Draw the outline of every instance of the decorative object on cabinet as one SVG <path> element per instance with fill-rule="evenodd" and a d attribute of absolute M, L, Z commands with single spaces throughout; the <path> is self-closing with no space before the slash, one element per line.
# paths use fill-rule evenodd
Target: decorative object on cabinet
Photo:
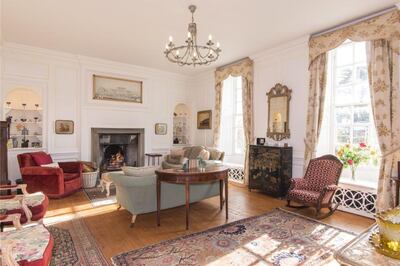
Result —
<path fill-rule="evenodd" d="M 268 122 L 267 137 L 271 138 L 278 141 L 285 139 L 290 137 L 289 120 L 289 105 L 291 97 L 291 90 L 286 86 L 278 83 L 267 93 L 268 101 Z"/>
<path fill-rule="evenodd" d="M 293 151 L 292 147 L 281 147 L 257 145 L 250 145 L 249 164 L 249 190 L 254 189 L 258 189 L 269 195 L 276 197 L 284 197 L 288 191 L 292 177 L 292 169 Z"/>
<path fill-rule="evenodd" d="M 200 129 L 211 129 L 212 119 L 212 111 L 210 110 L 206 110 L 204 111 L 199 111 L 197 114 L 197 128 Z"/>
<path fill-rule="evenodd" d="M 167 124 L 165 123 L 156 123 L 155 126 L 155 134 L 158 135 L 166 135 L 167 133 Z"/>
<path fill-rule="evenodd" d="M 334 155 L 325 155 L 311 160 L 307 168 L 304 178 L 293 178 L 287 195 L 288 207 L 300 208 L 309 207 L 316 207 L 316 219 L 322 219 L 328 217 L 336 210 L 340 203 L 332 201 L 335 194 L 343 166 L 342 162 Z M 321 208 L 329 208 L 329 212 L 324 215 L 320 215 Z M 289 202 L 294 201 L 303 205 L 301 206 L 291 206 Z"/>
<path fill-rule="evenodd" d="M 9 129 L 9 123 L 6 121 L 0 121 L 0 185 L 8 184 L 8 159 L 7 145 L 9 133 L 8 127 Z"/>
<path fill-rule="evenodd" d="M 131 80 L 127 79 L 111 77 L 97 75 L 93 75 L 93 100 L 99 100 L 118 101 L 134 103 L 143 103 L 142 81 Z"/>
<path fill-rule="evenodd" d="M 9 148 L 28 148 L 31 143 L 35 143 L 35 148 L 41 148 L 43 144 L 42 131 L 43 110 L 41 107 L 41 98 L 40 93 L 33 89 L 16 88 L 9 91 L 6 95 L 5 107 L 4 112 L 6 117 L 10 119 L 10 133 L 11 143 Z"/>
<path fill-rule="evenodd" d="M 74 122 L 71 120 L 56 120 L 55 123 L 55 133 L 58 134 L 73 134 L 74 132 Z"/>
<path fill-rule="evenodd" d="M 257 139 L 256 142 L 257 140 L 257 145 L 265 145 L 265 138 L 257 138 Z"/>

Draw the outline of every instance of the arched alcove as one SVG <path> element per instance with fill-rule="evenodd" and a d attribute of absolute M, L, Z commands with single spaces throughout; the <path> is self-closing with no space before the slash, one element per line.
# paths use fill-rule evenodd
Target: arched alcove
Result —
<path fill-rule="evenodd" d="M 176 145 L 185 145 L 190 144 L 190 110 L 189 108 L 186 104 L 180 103 L 175 106 L 173 116 L 173 144 Z"/>
<path fill-rule="evenodd" d="M 11 148 L 41 148 L 43 145 L 43 119 L 42 96 L 33 89 L 16 87 L 16 88 L 10 89 L 6 95 L 4 104 L 5 110 L 5 115 L 6 119 L 10 120 L 10 135 L 12 142 Z"/>

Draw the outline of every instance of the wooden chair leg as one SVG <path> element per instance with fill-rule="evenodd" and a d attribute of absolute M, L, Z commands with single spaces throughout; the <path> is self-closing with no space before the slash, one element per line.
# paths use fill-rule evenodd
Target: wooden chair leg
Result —
<path fill-rule="evenodd" d="M 287 205 L 285 206 L 292 208 L 303 209 L 301 208 L 306 208 L 309 207 L 304 205 L 296 206 L 290 204 L 291 200 L 287 200 Z"/>
<path fill-rule="evenodd" d="M 132 228 L 133 227 L 137 216 L 136 215 L 132 215 L 132 217 L 130 227 Z"/>
<path fill-rule="evenodd" d="M 339 203 L 332 203 L 331 206 L 328 207 L 329 211 L 329 212 L 321 216 L 318 216 L 317 219 L 324 219 L 332 215 L 338 207 L 339 205 Z"/>
<path fill-rule="evenodd" d="M 117 210 L 120 210 L 122 206 L 121 205 L 120 203 L 117 208 Z"/>

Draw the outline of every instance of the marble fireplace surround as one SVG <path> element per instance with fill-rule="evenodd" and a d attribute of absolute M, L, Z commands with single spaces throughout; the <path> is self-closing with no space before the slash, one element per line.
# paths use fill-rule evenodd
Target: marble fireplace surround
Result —
<path fill-rule="evenodd" d="M 137 150 L 136 148 L 137 156 L 137 166 L 144 166 L 145 161 L 144 158 L 144 136 L 145 130 L 142 128 L 91 128 L 91 160 L 96 163 L 97 166 L 100 166 L 103 158 L 102 157 L 103 152 L 100 150 L 102 146 L 100 142 L 100 136 L 104 134 L 108 135 L 137 135 Z"/>

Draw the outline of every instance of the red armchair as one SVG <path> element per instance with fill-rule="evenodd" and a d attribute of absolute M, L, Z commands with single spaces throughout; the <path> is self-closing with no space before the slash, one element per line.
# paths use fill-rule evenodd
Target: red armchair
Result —
<path fill-rule="evenodd" d="M 81 162 L 58 162 L 60 168 L 48 167 L 43 167 L 39 165 L 49 164 L 53 162 L 50 156 L 43 152 L 35 152 L 33 153 L 29 153 L 19 154 L 17 157 L 19 163 L 21 175 L 24 182 L 27 186 L 27 191 L 30 193 L 41 191 L 50 198 L 59 198 L 67 196 L 74 193 L 82 187 L 82 166 Z"/>
<path fill-rule="evenodd" d="M 317 211 L 316 216 L 319 219 L 325 218 L 332 214 L 338 207 L 339 203 L 332 203 L 333 196 L 334 196 L 341 173 L 343 165 L 339 159 L 332 155 L 325 155 L 311 160 L 307 168 L 304 178 L 293 178 L 287 196 L 288 207 L 300 208 L 307 207 L 315 207 Z M 325 215 L 320 216 L 320 212 L 321 208 L 329 208 L 329 212 Z M 303 205 L 301 206 L 294 206 L 290 205 L 291 200 Z"/>

